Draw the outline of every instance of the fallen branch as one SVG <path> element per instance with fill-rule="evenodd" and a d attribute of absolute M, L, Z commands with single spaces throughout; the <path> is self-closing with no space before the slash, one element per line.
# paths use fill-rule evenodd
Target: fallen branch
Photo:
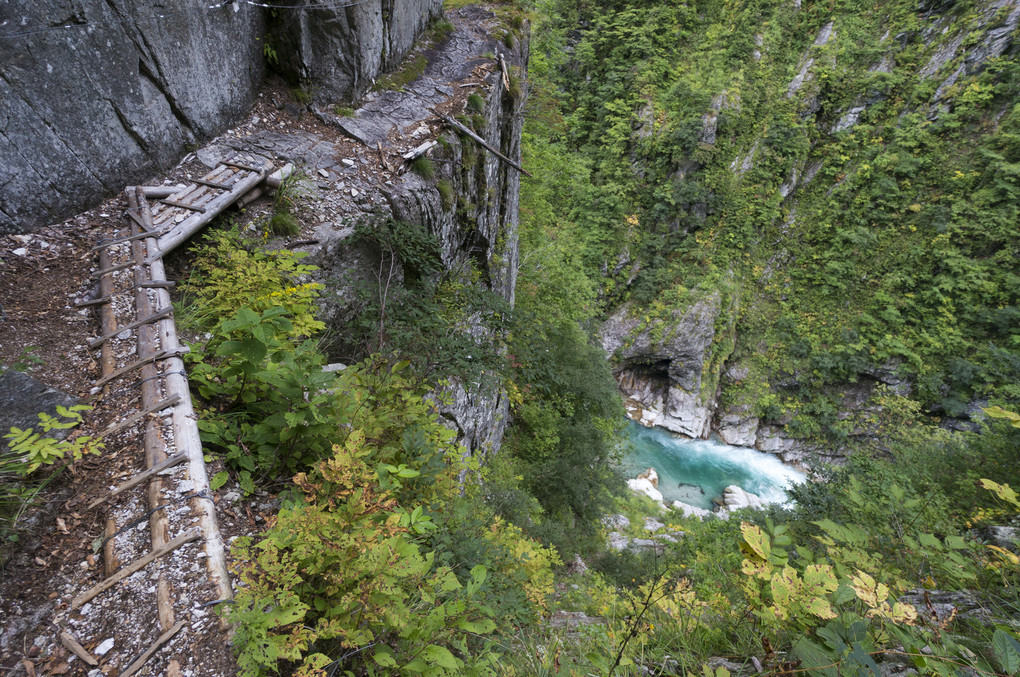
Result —
<path fill-rule="evenodd" d="M 83 647 L 70 633 L 65 630 L 60 633 L 61 644 L 72 653 L 83 661 L 88 665 L 94 667 L 98 665 L 98 660 Z"/>
<path fill-rule="evenodd" d="M 153 561 L 175 550 L 188 542 L 201 538 L 203 532 L 198 528 L 193 528 L 173 539 L 157 550 L 151 552 L 128 565 L 112 576 L 74 598 L 71 604 L 72 609 L 80 608 L 84 604 L 146 566 Z"/>
<path fill-rule="evenodd" d="M 439 143 L 434 140 L 430 140 L 421 144 L 415 148 L 402 154 L 402 157 L 409 162 L 414 160 L 424 155 Z M 380 155 L 381 153 L 381 147 L 380 149 Z"/>
<path fill-rule="evenodd" d="M 462 124 L 450 117 L 432 110 L 432 112 L 442 119 L 448 124 L 467 136 L 500 159 L 528 177 L 534 176 L 518 164 L 501 153 L 494 148 L 474 132 Z"/>
<path fill-rule="evenodd" d="M 139 484 L 155 474 L 174 466 L 187 460 L 187 454 L 181 453 L 170 457 L 140 473 L 118 486 L 105 496 L 95 500 L 88 505 L 88 509 L 93 509 L 102 503 Z"/>
<path fill-rule="evenodd" d="M 171 639 L 183 628 L 186 623 L 184 620 L 178 622 L 171 628 L 160 636 L 145 652 L 122 672 L 120 673 L 120 677 L 129 677 L 141 669 L 148 660 L 160 647 Z"/>

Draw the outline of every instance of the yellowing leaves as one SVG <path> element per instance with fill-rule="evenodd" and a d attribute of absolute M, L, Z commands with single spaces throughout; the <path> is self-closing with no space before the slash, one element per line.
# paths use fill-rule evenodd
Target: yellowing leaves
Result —
<path fill-rule="evenodd" d="M 867 616 L 875 618 L 884 618 L 898 624 L 912 625 L 916 622 L 917 616 L 916 610 L 912 605 L 897 602 L 891 605 L 887 602 L 891 590 L 885 584 L 875 581 L 873 577 L 866 573 L 858 570 L 857 575 L 851 576 L 852 588 L 859 599 L 863 601 L 869 608 Z"/>
<path fill-rule="evenodd" d="M 760 527 L 742 521 L 741 526 L 741 532 L 743 536 L 743 540 L 740 545 L 742 551 L 748 555 L 753 555 L 762 560 L 767 560 L 770 553 L 770 543 Z"/>

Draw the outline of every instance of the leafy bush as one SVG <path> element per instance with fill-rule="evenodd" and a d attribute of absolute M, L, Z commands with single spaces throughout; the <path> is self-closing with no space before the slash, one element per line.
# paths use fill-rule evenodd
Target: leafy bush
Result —
<path fill-rule="evenodd" d="M 239 308 L 246 307 L 257 313 L 283 306 L 291 322 L 290 335 L 294 338 L 313 335 L 324 328 L 324 324 L 315 318 L 315 300 L 321 285 L 305 281 L 317 268 L 299 263 L 306 254 L 286 250 L 264 251 L 247 241 L 235 230 L 209 232 L 206 242 L 192 249 L 195 257 L 190 277 L 182 287 L 182 301 L 175 305 L 175 315 L 186 327 L 198 332 L 210 332 L 226 317 L 231 317 Z"/>
<path fill-rule="evenodd" d="M 57 474 L 53 473 L 40 481 L 32 481 L 32 477 L 41 467 L 62 464 L 59 468 L 88 454 L 100 454 L 105 448 L 101 440 L 85 435 L 78 435 L 59 440 L 45 435 L 55 430 L 68 430 L 80 424 L 83 420 L 82 414 L 93 409 L 87 405 L 75 405 L 70 407 L 57 406 L 57 417 L 44 412 L 38 413 L 40 432 L 35 432 L 35 428 L 21 429 L 13 426 L 3 437 L 7 441 L 0 453 L 0 538 L 15 541 L 18 537 L 15 530 L 19 519 L 34 502 L 41 491 Z"/>
<path fill-rule="evenodd" d="M 346 368 L 336 385 L 335 443 L 329 456 L 293 479 L 300 492 L 287 502 L 260 541 L 240 541 L 238 573 L 244 584 L 226 615 L 239 626 L 235 642 L 243 675 L 265 675 L 284 660 L 298 664 L 298 674 L 315 674 L 326 666 L 353 671 L 368 669 L 393 674 L 492 674 L 496 654 L 484 638 L 504 620 L 490 604 L 506 609 L 506 591 L 518 589 L 519 613 L 532 618 L 550 591 L 553 554 L 524 538 L 517 529 L 499 522 L 465 533 L 448 514 L 465 514 L 458 476 L 478 469 L 453 442 L 455 434 L 440 423 L 420 384 L 406 376 L 408 363 L 388 364 L 376 360 Z M 476 563 L 462 562 L 447 544 L 480 540 L 487 545 Z"/>

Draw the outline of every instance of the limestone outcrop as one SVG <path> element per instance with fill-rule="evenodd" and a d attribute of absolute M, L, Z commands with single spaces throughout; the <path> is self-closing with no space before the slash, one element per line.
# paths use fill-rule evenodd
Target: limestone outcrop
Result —
<path fill-rule="evenodd" d="M 683 311 L 674 311 L 669 321 L 649 322 L 628 305 L 624 305 L 603 324 L 601 331 L 602 347 L 614 360 L 614 370 L 632 417 L 646 425 L 656 425 L 693 438 L 707 437 L 711 429 L 711 419 L 714 408 L 714 386 L 703 388 L 703 370 L 709 350 L 716 336 L 716 321 L 721 309 L 721 299 L 719 293 L 709 293 Z"/>

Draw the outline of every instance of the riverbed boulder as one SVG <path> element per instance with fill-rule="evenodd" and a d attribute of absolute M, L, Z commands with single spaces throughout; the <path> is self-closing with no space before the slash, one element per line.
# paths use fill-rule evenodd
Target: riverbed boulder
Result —
<path fill-rule="evenodd" d="M 681 511 L 686 517 L 691 517 L 693 516 L 702 519 L 712 516 L 713 513 L 711 511 L 678 501 L 674 501 L 671 506 L 673 509 Z"/>
<path fill-rule="evenodd" d="M 637 476 L 637 479 L 647 479 L 651 483 L 654 488 L 658 489 L 659 485 L 659 479 L 658 475 L 656 471 L 653 467 L 649 467 L 644 471 Z"/>
<path fill-rule="evenodd" d="M 762 508 L 765 504 L 762 498 L 735 485 L 730 485 L 723 490 L 723 500 L 726 509 L 730 511 L 748 508 Z"/>
<path fill-rule="evenodd" d="M 628 488 L 636 493 L 642 494 L 650 498 L 654 501 L 661 504 L 663 501 L 663 496 L 652 484 L 648 479 L 629 479 L 627 482 Z"/>

